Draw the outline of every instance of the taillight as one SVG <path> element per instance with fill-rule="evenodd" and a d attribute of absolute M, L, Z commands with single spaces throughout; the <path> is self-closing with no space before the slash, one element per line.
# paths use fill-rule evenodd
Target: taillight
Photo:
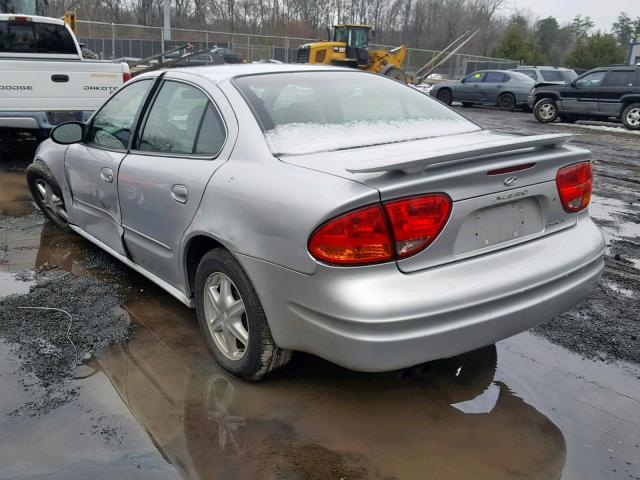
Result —
<path fill-rule="evenodd" d="M 131 80 L 131 73 L 127 71 L 123 72 L 123 83 L 125 83 L 130 80 Z"/>
<path fill-rule="evenodd" d="M 385 203 L 384 206 L 390 221 L 395 243 L 395 251 L 399 258 L 410 256 L 426 248 L 438 235 L 444 226 L 449 216 L 451 209 L 451 199 L 445 194 L 434 194 L 425 196 L 408 198 Z"/>
<path fill-rule="evenodd" d="M 309 250 L 313 256 L 322 261 L 339 264 L 356 264 L 386 261 L 393 259 L 393 249 L 385 217 L 381 206 L 376 205 L 354 211 L 341 216 L 326 223 L 317 229 L 312 235 L 309 242 Z"/>
<path fill-rule="evenodd" d="M 583 162 L 561 168 L 557 173 L 556 180 L 558 190 L 562 205 L 567 212 L 577 212 L 586 208 L 590 200 L 592 189 L 592 167 L 591 162 Z"/>
<path fill-rule="evenodd" d="M 415 254 L 427 247 L 438 235 L 448 219 L 451 209 L 451 199 L 442 193 L 391 201 L 353 211 L 331 220 L 318 228 L 311 236 L 308 247 L 311 254 L 319 260 L 336 264 L 362 264 L 387 261 L 406 257 Z"/>

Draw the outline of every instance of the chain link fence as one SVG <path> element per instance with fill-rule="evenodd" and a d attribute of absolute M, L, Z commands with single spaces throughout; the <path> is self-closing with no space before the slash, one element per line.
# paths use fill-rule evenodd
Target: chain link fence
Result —
<path fill-rule="evenodd" d="M 319 39 L 273 36 L 172 28 L 170 38 L 165 38 L 165 30 L 161 27 L 155 27 L 86 21 L 79 21 L 77 35 L 79 40 L 102 59 L 139 59 L 162 53 L 172 48 L 188 43 L 194 45 L 196 50 L 206 50 L 217 46 L 229 48 L 242 55 L 246 61 L 275 60 L 286 63 L 292 63 L 296 61 L 298 47 L 302 44 L 317 41 Z M 434 72 L 445 78 L 457 79 L 476 70 L 485 69 L 506 69 L 518 67 L 519 62 L 511 60 L 463 54 L 455 54 Z M 407 73 L 414 73 L 438 54 L 435 50 L 408 48 L 403 67 Z M 396 46 L 370 44 L 371 49 L 390 49 Z"/>

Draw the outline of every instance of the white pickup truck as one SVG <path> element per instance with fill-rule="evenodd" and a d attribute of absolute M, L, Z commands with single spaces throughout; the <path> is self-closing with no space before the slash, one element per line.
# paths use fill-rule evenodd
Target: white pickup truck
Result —
<path fill-rule="evenodd" d="M 76 37 L 68 26 L 61 20 L 45 17 L 11 14 L 0 14 L 0 129 L 8 128 L 32 131 L 41 138 L 48 136 L 49 130 L 56 125 L 68 121 L 86 121 L 93 111 L 101 105 L 106 97 L 131 78 L 128 64 L 84 59 Z"/>

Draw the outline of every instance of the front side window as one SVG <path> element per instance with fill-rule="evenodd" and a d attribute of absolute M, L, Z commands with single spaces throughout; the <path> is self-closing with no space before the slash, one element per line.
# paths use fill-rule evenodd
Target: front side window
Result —
<path fill-rule="evenodd" d="M 218 153 L 224 143 L 225 133 L 224 126 L 218 113 L 212 106 L 207 96 L 200 90 L 190 85 L 173 81 L 166 81 L 162 86 L 149 113 L 141 138 L 139 150 L 144 151 L 163 153 L 213 155 Z"/>
<path fill-rule="evenodd" d="M 607 76 L 603 86 L 610 87 L 628 87 L 636 85 L 636 71 L 611 71 Z"/>
<path fill-rule="evenodd" d="M 481 130 L 477 126 L 447 107 L 428 96 L 410 87 L 381 76 L 360 72 L 297 72 L 291 73 L 260 75 L 235 78 L 234 83 L 246 100 L 263 130 L 269 147 L 274 154 L 301 154 L 383 144 Z"/>
<path fill-rule="evenodd" d="M 124 150 L 128 148 L 134 121 L 148 91 L 153 83 L 153 79 L 146 79 L 126 85 L 107 101 L 107 102 L 95 116 L 88 130 L 87 143 L 109 149 Z"/>
<path fill-rule="evenodd" d="M 606 74 L 606 71 L 597 71 L 599 72 L 594 72 L 586 75 L 582 77 L 575 82 L 578 87 L 597 87 L 601 86 L 603 80 Z"/>
<path fill-rule="evenodd" d="M 465 83 L 477 83 L 482 82 L 486 74 L 485 72 L 475 72 L 477 73 L 473 73 L 465 78 Z"/>

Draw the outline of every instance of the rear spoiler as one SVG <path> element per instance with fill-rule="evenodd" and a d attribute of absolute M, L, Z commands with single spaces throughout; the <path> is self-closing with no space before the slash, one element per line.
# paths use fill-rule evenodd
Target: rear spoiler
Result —
<path fill-rule="evenodd" d="M 526 149 L 547 149 L 560 148 L 577 136 L 569 133 L 564 134 L 550 134 L 527 136 L 520 136 L 507 139 L 461 146 L 455 146 L 420 154 L 413 154 L 388 160 L 365 163 L 356 167 L 345 169 L 351 173 L 363 173 L 397 171 L 407 174 L 418 173 L 427 168 L 443 164 L 459 163 L 474 158 L 489 155 L 501 154 Z"/>

